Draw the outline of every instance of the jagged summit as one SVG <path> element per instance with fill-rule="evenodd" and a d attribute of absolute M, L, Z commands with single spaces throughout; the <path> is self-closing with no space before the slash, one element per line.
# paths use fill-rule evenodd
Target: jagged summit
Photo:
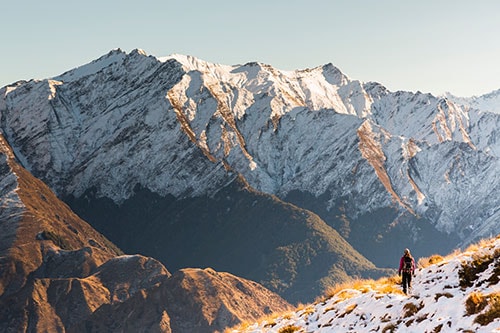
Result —
<path fill-rule="evenodd" d="M 286 313 L 266 319 L 254 324 L 245 323 L 244 327 L 226 331 L 231 332 L 290 332 L 303 330 L 309 332 L 469 332 L 497 332 L 500 328 L 500 295 L 498 287 L 500 266 L 500 237 L 471 247 L 462 253 L 450 255 L 446 257 L 434 256 L 420 262 L 413 283 L 413 288 L 410 295 L 404 295 L 397 283 L 398 277 L 385 278 L 377 281 L 357 281 L 337 290 L 316 303 L 305 305 L 295 312 Z"/>

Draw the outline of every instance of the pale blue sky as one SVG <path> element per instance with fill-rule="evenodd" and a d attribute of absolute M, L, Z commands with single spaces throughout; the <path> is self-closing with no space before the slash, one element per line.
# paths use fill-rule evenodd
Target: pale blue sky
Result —
<path fill-rule="evenodd" d="M 0 87 L 21 79 L 48 78 L 91 61 L 113 49 L 119 47 L 128 52 L 135 48 L 143 48 L 149 55 L 164 56 L 174 53 L 189 54 L 208 61 L 229 65 L 257 61 L 285 70 L 309 68 L 331 62 L 353 79 L 380 82 L 391 90 L 406 90 L 428 92 L 438 94 L 448 91 L 461 96 L 480 95 L 500 88 L 500 1 L 422 0 L 416 1 L 394 0 L 303 0 L 261 0 L 245 1 L 231 0 L 136 1 L 94 0 L 80 1 L 60 0 L 42 1 L 27 0 L 23 1 L 3 1 L 0 7 L 1 17 Z"/>

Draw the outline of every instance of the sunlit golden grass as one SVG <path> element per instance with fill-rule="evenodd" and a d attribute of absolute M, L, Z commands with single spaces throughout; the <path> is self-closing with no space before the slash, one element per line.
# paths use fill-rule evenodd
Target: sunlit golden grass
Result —
<path fill-rule="evenodd" d="M 444 259 L 441 255 L 435 254 L 433 256 L 420 258 L 418 261 L 417 267 L 421 268 L 425 268 L 431 265 L 439 263 L 444 261 Z"/>
<path fill-rule="evenodd" d="M 292 318 L 293 313 L 301 310 L 294 309 L 293 311 L 275 312 L 262 317 L 259 319 L 252 322 L 246 321 L 242 322 L 239 324 L 230 328 L 226 328 L 223 333 L 243 332 L 247 330 L 253 324 L 257 323 L 261 326 L 268 328 L 271 328 L 275 326 L 279 320 L 283 319 L 286 320 Z M 306 310 L 304 311 L 309 311 L 309 308 L 312 308 L 312 305 L 299 304 L 297 307 Z"/>
<path fill-rule="evenodd" d="M 472 292 L 468 297 L 465 302 L 466 311 L 467 315 L 471 315 L 479 313 L 481 311 L 485 308 L 487 304 L 487 300 L 481 292 Z"/>
<path fill-rule="evenodd" d="M 344 282 L 342 283 L 336 284 L 327 288 L 324 293 L 324 295 L 320 296 L 320 299 L 316 301 L 323 301 L 331 298 L 338 294 L 340 292 L 351 288 L 351 282 Z"/>
<path fill-rule="evenodd" d="M 304 304 L 299 304 L 296 310 L 294 311 L 298 312 L 302 312 L 301 316 L 308 316 L 314 313 L 315 312 L 315 308 L 313 304 L 306 305 Z"/>
<path fill-rule="evenodd" d="M 328 287 L 325 291 L 324 295 L 316 299 L 317 303 L 325 301 L 334 297 L 336 297 L 336 302 L 340 302 L 356 296 L 356 294 L 353 290 L 363 293 L 374 292 L 386 294 L 388 293 L 399 294 L 403 294 L 400 287 L 401 283 L 401 277 L 394 275 L 393 276 L 383 277 L 377 280 L 369 279 L 357 279 Z"/>
<path fill-rule="evenodd" d="M 496 319 L 500 318 L 500 293 L 494 293 L 496 294 L 492 294 L 488 295 L 488 305 L 487 310 L 483 313 L 480 314 L 476 317 L 475 322 L 479 324 L 484 326 L 487 325 Z"/>
<path fill-rule="evenodd" d="M 289 326 L 284 327 L 279 330 L 279 333 L 291 333 L 299 331 L 301 328 L 297 326 L 291 325 L 287 325 Z"/>
<path fill-rule="evenodd" d="M 463 252 L 476 252 L 481 249 L 488 248 L 494 245 L 495 238 L 488 238 L 480 240 L 476 243 L 469 245 L 467 249 Z"/>

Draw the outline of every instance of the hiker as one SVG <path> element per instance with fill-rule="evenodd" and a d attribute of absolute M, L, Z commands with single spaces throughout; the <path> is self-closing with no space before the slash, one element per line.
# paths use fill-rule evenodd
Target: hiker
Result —
<path fill-rule="evenodd" d="M 403 292 L 406 294 L 410 291 L 411 287 L 411 283 L 412 277 L 415 273 L 415 262 L 413 258 L 410 253 L 409 249 L 406 248 L 403 255 L 400 260 L 400 263 L 398 273 L 400 277 L 402 272 L 402 280 Z"/>

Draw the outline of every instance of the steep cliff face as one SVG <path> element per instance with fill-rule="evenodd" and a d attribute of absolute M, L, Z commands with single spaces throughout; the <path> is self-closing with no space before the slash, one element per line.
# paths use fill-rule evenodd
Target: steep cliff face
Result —
<path fill-rule="evenodd" d="M 48 80 L 16 83 L 1 90 L 0 109 L 0 127 L 22 163 L 69 202 L 79 203 L 72 207 L 81 214 L 83 202 L 87 200 L 87 210 L 105 201 L 127 210 L 125 202 L 143 202 L 139 195 L 144 190 L 172 200 L 210 200 L 220 189 L 228 187 L 239 173 L 252 188 L 315 212 L 371 260 L 380 265 L 391 266 L 394 247 L 412 246 L 417 254 L 448 250 L 453 247 L 498 232 L 498 177 L 500 146 L 497 142 L 500 115 L 457 105 L 449 99 L 418 93 L 389 91 L 377 83 L 365 83 L 350 79 L 331 64 L 311 69 L 285 72 L 260 63 L 229 66 L 208 63 L 193 57 L 178 55 L 157 59 L 137 49 L 129 54 L 116 50 L 91 63 Z M 130 227 L 135 230 L 153 217 L 144 215 L 131 222 Z M 162 208 L 162 226 L 175 217 Z M 103 220 L 102 215 L 89 222 Z"/>

